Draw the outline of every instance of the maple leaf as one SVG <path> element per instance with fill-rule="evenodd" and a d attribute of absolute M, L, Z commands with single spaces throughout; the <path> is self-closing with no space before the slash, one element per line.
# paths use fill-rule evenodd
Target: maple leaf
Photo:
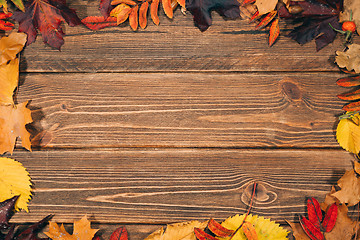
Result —
<path fill-rule="evenodd" d="M 348 49 L 344 52 L 340 51 L 336 51 L 337 56 L 335 57 L 335 61 L 340 68 L 345 68 L 349 71 L 350 71 L 354 70 L 356 73 L 360 73 L 360 45 L 358 44 L 350 44 L 352 45 L 348 45 Z"/>
<path fill-rule="evenodd" d="M 339 145 L 347 151 L 351 152 L 355 154 L 358 154 L 360 150 L 360 138 L 359 113 L 356 113 L 347 118 L 341 119 L 338 124 L 336 131 L 336 137 L 339 144 Z"/>
<path fill-rule="evenodd" d="M 269 219 L 265 219 L 264 217 L 260 217 L 256 215 L 249 214 L 249 215 L 244 214 L 242 215 L 236 215 L 227 219 L 221 223 L 222 226 L 230 230 L 236 230 L 239 226 L 244 220 L 246 215 L 246 222 L 251 223 L 255 229 L 257 235 L 259 239 L 269 239 L 286 240 L 287 238 L 288 232 L 278 224 L 273 221 Z M 242 240 L 246 240 L 247 238 L 245 234 L 243 229 L 239 229 L 237 233 L 233 237 L 233 239 Z"/>
<path fill-rule="evenodd" d="M 202 31 L 208 30 L 209 25 L 210 27 L 212 23 L 211 12 L 212 10 L 216 10 L 219 14 L 227 18 L 234 19 L 240 17 L 239 2 L 236 0 L 187 0 L 185 5 L 187 10 L 190 11 L 193 16 L 196 26 Z"/>
<path fill-rule="evenodd" d="M 48 232 L 44 232 L 49 238 L 59 240 L 92 240 L 95 234 L 98 230 L 99 229 L 91 229 L 90 224 L 90 222 L 85 215 L 79 220 L 78 221 L 74 221 L 74 227 L 73 234 L 71 235 L 66 231 L 63 224 L 59 227 L 57 223 L 51 222 L 49 224 L 49 230 Z"/>
<path fill-rule="evenodd" d="M 338 18 L 340 13 L 341 1 L 337 0 L 333 1 L 313 1 L 309 0 L 307 1 L 301 1 L 297 2 L 291 1 L 289 6 L 299 6 L 303 11 L 299 12 L 301 13 L 291 14 L 285 6 L 279 7 L 279 16 L 285 18 L 291 18 L 296 19 L 297 22 L 302 21 L 302 24 L 299 26 L 294 28 L 294 30 L 290 32 L 288 36 L 295 40 L 300 44 L 304 44 L 309 42 L 314 39 L 316 43 L 316 50 L 318 51 L 334 40 L 336 36 L 336 32 L 331 28 L 333 27 L 339 30 L 340 26 Z"/>
<path fill-rule="evenodd" d="M 349 207 L 350 206 L 353 206 L 357 204 L 360 200 L 360 180 L 357 176 L 358 173 L 353 169 L 345 172 L 345 174 L 339 179 L 337 183 L 341 190 L 337 191 L 331 195 L 335 197 L 341 202 L 339 203 L 347 203 Z M 359 164 L 358 162 L 354 162 L 354 166 L 359 169 Z"/>
<path fill-rule="evenodd" d="M 357 0 L 344 0 L 343 6 L 344 4 L 344 10 L 340 15 L 340 22 L 342 22 L 350 20 L 350 15 L 352 15 L 352 21 L 354 21 L 357 27 L 357 33 L 360 34 L 360 8 L 359 1 Z"/>
<path fill-rule="evenodd" d="M 2 37 L 0 40 L 0 54 L 1 52 L 0 59 L 0 65 L 2 65 L 6 63 L 10 60 L 14 60 L 15 59 L 17 54 L 22 50 L 26 42 L 26 34 L 24 33 L 20 33 L 12 32 L 6 37 Z M 11 91 L 13 92 L 16 86 L 15 86 L 13 90 Z M 0 89 L 2 89 L 1 86 Z M 16 84 L 17 86 L 17 81 Z"/>
<path fill-rule="evenodd" d="M 208 222 L 207 221 L 203 222 L 195 221 L 188 221 L 190 222 L 186 222 L 170 224 L 166 226 L 166 230 L 164 230 L 164 227 L 154 232 L 144 239 L 145 240 L 158 240 L 162 239 L 181 240 L 196 240 L 196 237 L 194 233 L 194 228 L 198 228 L 204 230 L 206 227 Z"/>
<path fill-rule="evenodd" d="M 63 38 L 65 35 L 62 28 L 61 23 L 66 21 L 70 26 L 75 26 L 81 24 L 81 21 L 76 14 L 75 10 L 67 7 L 65 0 L 30 0 L 26 2 L 25 6 L 26 12 L 17 11 L 13 14 L 12 18 L 19 22 L 19 32 L 25 32 L 27 35 L 27 45 L 31 44 L 36 40 L 37 34 L 37 29 L 41 32 L 44 43 L 46 43 L 55 48 L 60 49 L 64 42 Z"/>
<path fill-rule="evenodd" d="M 260 16 L 261 15 L 265 14 L 274 10 L 278 2 L 278 0 L 256 0 L 255 4 L 258 10 Z"/>
<path fill-rule="evenodd" d="M 2 157 L 0 160 L 0 201 L 5 201 L 3 200 L 9 199 L 15 196 L 20 196 L 16 202 L 15 206 L 15 210 L 23 209 L 28 213 L 28 203 L 31 198 L 31 180 L 29 174 L 26 170 L 21 163 L 9 158 Z"/>

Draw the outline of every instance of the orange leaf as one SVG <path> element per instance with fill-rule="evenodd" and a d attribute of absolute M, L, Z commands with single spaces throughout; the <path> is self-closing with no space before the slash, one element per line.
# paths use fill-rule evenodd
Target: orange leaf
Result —
<path fill-rule="evenodd" d="M 141 6 L 139 12 L 139 24 L 142 29 L 144 29 L 146 27 L 147 23 L 147 13 L 149 4 L 146 0 Z"/>
<path fill-rule="evenodd" d="M 256 11 L 252 16 L 249 21 L 251 23 L 252 22 L 259 17 L 259 11 Z"/>
<path fill-rule="evenodd" d="M 208 229 L 217 236 L 222 237 L 226 237 L 231 236 L 234 232 L 234 230 L 230 230 L 224 227 L 219 223 L 213 219 L 210 219 L 208 225 Z"/>
<path fill-rule="evenodd" d="M 356 102 L 352 102 L 346 105 L 342 108 L 345 111 L 360 111 L 360 101 Z"/>
<path fill-rule="evenodd" d="M 83 24 L 92 30 L 98 30 L 111 26 L 116 26 L 117 24 L 117 18 L 111 17 L 106 18 L 102 16 L 89 16 L 83 19 L 82 20 Z"/>
<path fill-rule="evenodd" d="M 242 6 L 244 6 L 251 3 L 253 3 L 257 0 L 244 0 L 241 5 Z"/>
<path fill-rule="evenodd" d="M 155 25 L 159 25 L 158 8 L 160 0 L 153 0 L 151 4 L 150 9 L 151 17 Z"/>
<path fill-rule="evenodd" d="M 198 228 L 194 228 L 194 232 L 197 238 L 197 239 L 202 240 L 218 240 L 218 239 L 204 232 L 202 229 Z"/>
<path fill-rule="evenodd" d="M 242 229 L 244 232 L 244 233 L 248 240 L 258 240 L 258 237 L 255 229 L 253 225 L 249 222 L 244 222 L 242 228 Z"/>
<path fill-rule="evenodd" d="M 275 19 L 271 25 L 270 28 L 269 42 L 269 46 L 272 46 L 274 44 L 280 33 L 279 23 L 279 19 Z"/>
<path fill-rule="evenodd" d="M 27 102 L 25 102 L 14 106 L 10 105 L 6 106 L 0 106 L 0 155 L 6 152 L 10 152 L 12 154 L 15 144 L 16 138 L 20 136 L 22 141 L 22 146 L 31 151 L 30 133 L 26 129 L 25 125 L 32 122 L 31 111 L 30 109 L 26 108 Z"/>
<path fill-rule="evenodd" d="M 0 65 L 0 103 L 3 104 L 8 105 L 12 105 L 14 104 L 13 97 L 13 93 L 18 84 L 19 72 L 19 60 L 17 57 L 16 59 L 9 62 L 8 64 L 4 65 Z"/>
<path fill-rule="evenodd" d="M 138 9 L 139 9 L 138 5 L 133 8 L 132 9 L 129 16 L 129 22 L 130 26 L 134 32 L 135 31 L 136 31 L 138 27 Z"/>
<path fill-rule="evenodd" d="M 185 0 L 177 0 L 178 4 L 182 7 L 185 8 Z"/>
<path fill-rule="evenodd" d="M 12 32 L 6 37 L 2 37 L 0 41 L 0 53 L 1 51 L 0 60 L 0 65 L 4 64 L 11 60 L 15 59 L 16 55 L 22 50 L 26 42 L 27 36 L 25 33 L 20 33 Z"/>
<path fill-rule="evenodd" d="M 86 215 L 79 221 L 74 221 L 74 227 L 73 234 L 71 235 L 66 231 L 63 225 L 63 224 L 59 227 L 57 223 L 50 222 L 49 225 L 49 231 L 44 233 L 52 239 L 71 240 L 77 239 L 86 240 L 92 240 L 95 234 L 98 230 L 99 229 L 91 229 L 90 225 L 90 221 L 88 221 Z"/>
<path fill-rule="evenodd" d="M 357 90 L 352 92 L 351 92 L 337 95 L 337 97 L 343 100 L 350 100 L 348 101 L 360 99 L 360 89 Z"/>
<path fill-rule="evenodd" d="M 277 12 L 278 11 L 274 10 L 272 11 L 265 16 L 255 28 L 257 30 L 261 29 L 267 26 L 274 18 L 277 14 Z"/>
<path fill-rule="evenodd" d="M 122 3 L 127 4 L 132 6 L 136 5 L 136 2 L 135 2 L 131 0 L 113 0 L 112 2 L 111 0 L 111 5 L 117 5 Z"/>
<path fill-rule="evenodd" d="M 163 9 L 167 17 L 172 18 L 173 18 L 173 10 L 171 4 L 171 0 L 161 0 L 162 2 Z"/>
<path fill-rule="evenodd" d="M 336 81 L 337 85 L 344 87 L 348 87 L 359 86 L 360 84 L 360 75 L 356 75 L 358 76 L 353 76 L 341 78 Z"/>
<path fill-rule="evenodd" d="M 117 6 L 110 12 L 110 16 L 113 16 L 117 18 L 117 25 L 118 25 L 126 21 L 127 17 L 128 18 L 131 11 L 132 10 L 130 6 L 127 5 L 122 3 L 123 4 L 121 4 Z"/>

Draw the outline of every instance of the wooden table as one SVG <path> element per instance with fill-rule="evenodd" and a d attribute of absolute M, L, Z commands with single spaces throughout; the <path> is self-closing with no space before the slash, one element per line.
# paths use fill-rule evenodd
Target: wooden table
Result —
<path fill-rule="evenodd" d="M 44 45 L 40 36 L 35 43 L 26 48 L 21 55 L 21 84 L 17 98 L 18 103 L 30 99 L 36 122 L 32 131 L 45 130 L 43 140 L 30 153 L 18 146 L 12 157 L 21 162 L 30 172 L 35 187 L 29 213 L 18 213 L 13 217 L 12 222 L 35 222 L 49 214 L 55 214 L 54 221 L 69 223 L 87 214 L 96 227 L 102 228 L 103 239 L 107 239 L 115 228 L 121 225 L 128 227 L 131 240 L 142 239 L 163 224 L 190 220 L 223 219 L 235 214 L 245 212 L 249 202 L 249 189 L 254 181 L 259 183 L 259 196 L 255 201 L 252 212 L 284 223 L 284 219 L 292 220 L 305 211 L 306 197 L 317 197 L 320 201 L 350 165 L 354 157 L 340 148 L 335 139 L 336 115 L 342 113 L 342 103 L 335 95 L 346 91 L 336 85 L 336 79 L 342 76 L 333 61 L 336 50 L 341 50 L 342 37 L 317 53 L 314 42 L 301 46 L 285 36 L 289 26 L 282 25 L 282 36 L 272 48 L 267 47 L 267 31 L 254 31 L 254 25 L 244 20 L 226 21 L 213 12 L 213 25 L 203 34 L 195 27 L 190 14 L 183 16 L 178 9 L 172 21 L 160 13 L 160 27 L 150 23 L 146 29 L 133 32 L 127 24 L 94 32 L 83 27 L 66 27 L 65 43 L 60 52 Z M 91 15 L 98 15 L 98 1 L 73 0 L 68 5 L 76 9 L 81 18 Z"/>

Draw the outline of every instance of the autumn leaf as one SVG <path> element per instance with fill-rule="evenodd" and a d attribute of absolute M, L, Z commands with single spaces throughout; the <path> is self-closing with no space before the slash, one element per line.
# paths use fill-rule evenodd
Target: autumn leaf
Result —
<path fill-rule="evenodd" d="M 114 231 L 110 237 L 110 239 L 108 240 L 128 240 L 128 233 L 125 227 L 120 227 L 118 228 Z"/>
<path fill-rule="evenodd" d="M 217 238 L 207 233 L 203 230 L 199 228 L 194 228 L 194 232 L 197 239 L 200 240 L 218 240 Z"/>
<path fill-rule="evenodd" d="M 272 23 L 270 27 L 269 34 L 269 46 L 272 46 L 274 44 L 280 33 L 279 23 L 279 19 L 275 19 Z"/>
<path fill-rule="evenodd" d="M 357 27 L 357 33 L 360 34 L 360 5 L 358 0 L 344 0 L 343 4 L 344 6 L 344 10 L 340 15 L 340 22 L 342 22 L 350 20 L 350 12 L 352 15 L 352 21 L 354 21 Z"/>
<path fill-rule="evenodd" d="M 262 19 L 256 26 L 255 29 L 258 30 L 259 30 L 265 27 L 274 19 L 277 14 L 277 11 L 275 10 L 269 13 L 263 18 Z"/>
<path fill-rule="evenodd" d="M 259 239 L 269 239 L 286 240 L 287 238 L 288 232 L 273 221 L 269 219 L 265 219 L 264 217 L 260 217 L 256 215 L 249 214 L 246 218 L 246 222 L 248 222 L 253 225 L 254 228 Z M 241 215 L 236 215 L 227 219 L 221 223 L 222 226 L 230 230 L 236 230 L 244 220 L 246 214 Z M 237 233 L 233 237 L 233 239 L 241 240 L 245 240 L 247 239 L 243 230 L 244 229 L 239 229 Z"/>
<path fill-rule="evenodd" d="M 1 51 L 0 60 L 0 65 L 2 65 L 6 63 L 11 60 L 15 59 L 17 54 L 22 50 L 26 42 L 26 34 L 22 33 L 19 33 L 13 32 L 9 34 L 9 36 L 2 37 L 0 40 L 0 53 Z"/>
<path fill-rule="evenodd" d="M 225 237 L 230 236 L 234 233 L 234 230 L 230 230 L 224 227 L 219 223 L 213 219 L 210 219 L 207 227 L 208 227 L 209 230 L 217 236 L 221 237 Z"/>
<path fill-rule="evenodd" d="M 15 204 L 19 196 L 14 196 L 14 197 L 7 199 L 1 202 L 0 203 L 0 229 L 5 229 L 9 227 L 10 226 L 9 221 L 12 215 L 13 215 L 13 211 L 15 207 Z"/>
<path fill-rule="evenodd" d="M 117 24 L 117 18 L 113 17 L 109 17 L 107 18 L 100 16 L 89 16 L 83 19 L 82 18 L 82 23 L 87 27 L 92 30 L 98 30 L 111 26 L 116 26 Z"/>
<path fill-rule="evenodd" d="M 22 0 L 12 0 L 12 1 L 17 8 L 24 12 L 25 10 L 25 8 L 23 4 Z M 4 12 L 7 13 L 8 13 L 8 5 L 6 1 L 7 0 L 1 0 L 0 3 L 0 7 L 3 7 Z"/>
<path fill-rule="evenodd" d="M 350 71 L 354 70 L 356 73 L 360 73 L 360 45 L 358 44 L 350 44 L 352 45 L 348 45 L 348 50 L 344 52 L 340 51 L 336 51 L 336 54 L 335 61 L 340 68 L 345 68 L 349 71 Z"/>
<path fill-rule="evenodd" d="M 150 4 L 146 1 L 142 3 L 139 11 L 139 24 L 142 29 L 144 29 L 146 27 L 147 23 L 147 14 L 149 5 Z"/>
<path fill-rule="evenodd" d="M 0 30 L 6 31 L 11 30 L 14 28 L 14 24 L 10 22 L 9 22 L 6 20 L 12 16 L 12 13 L 8 13 L 0 12 Z"/>
<path fill-rule="evenodd" d="M 27 46 L 35 41 L 38 33 L 37 30 L 41 32 L 44 43 L 48 44 L 52 47 L 56 48 L 60 50 L 61 47 L 64 43 L 64 38 L 65 34 L 61 25 L 65 21 L 71 26 L 75 26 L 81 24 L 81 21 L 76 14 L 75 10 L 67 7 L 65 0 L 30 0 L 26 2 L 25 6 L 26 12 L 17 11 L 13 14 L 13 18 L 19 23 L 19 32 L 25 32 L 27 35 Z"/>
<path fill-rule="evenodd" d="M 1 202 L 11 198 L 15 196 L 20 196 L 16 202 L 15 206 L 15 210 L 23 209 L 28 213 L 28 203 L 31 198 L 31 180 L 29 174 L 26 170 L 21 163 L 9 158 L 2 157 L 0 160 L 0 200 Z"/>
<path fill-rule="evenodd" d="M 259 12 L 259 15 L 262 15 L 270 12 L 274 10 L 278 2 L 278 0 L 256 0 L 255 4 Z"/>
<path fill-rule="evenodd" d="M 165 239 L 174 240 L 196 240 L 196 238 L 194 232 L 194 228 L 198 228 L 204 230 L 206 227 L 208 222 L 207 221 L 203 222 L 195 221 L 191 221 L 187 222 L 184 222 L 171 224 L 166 226 L 166 231 L 163 226 L 161 229 L 160 229 L 151 234 L 143 240 L 167 240 Z"/>
<path fill-rule="evenodd" d="M 44 232 L 48 237 L 54 240 L 79 240 L 77 239 L 84 240 L 92 240 L 95 234 L 98 230 L 99 229 L 91 229 L 90 222 L 85 215 L 84 217 L 77 221 L 74 221 L 74 227 L 73 234 L 71 235 L 66 231 L 63 224 L 59 227 L 57 223 L 51 222 L 49 224 L 49 230 L 48 232 Z"/>
<path fill-rule="evenodd" d="M 352 115 L 348 118 L 341 119 L 338 124 L 336 131 L 336 137 L 339 144 L 339 145 L 347 151 L 351 152 L 355 154 L 358 154 L 360 150 L 360 138 L 359 113 L 355 113 L 357 114 Z"/>
<path fill-rule="evenodd" d="M 219 14 L 225 17 L 232 19 L 238 18 L 240 17 L 239 2 L 236 0 L 186 0 L 186 8 L 193 16 L 196 26 L 202 31 L 208 30 L 209 25 L 210 27 L 212 23 L 211 12 L 212 10 L 216 10 Z"/>
<path fill-rule="evenodd" d="M 13 97 L 14 91 L 18 84 L 19 72 L 19 60 L 18 58 L 9 62 L 9 64 L 4 65 L 0 65 L 0 104 L 3 105 L 12 105 L 14 104 Z M 1 47 L 1 39 L 0 41 L 0 49 Z"/>

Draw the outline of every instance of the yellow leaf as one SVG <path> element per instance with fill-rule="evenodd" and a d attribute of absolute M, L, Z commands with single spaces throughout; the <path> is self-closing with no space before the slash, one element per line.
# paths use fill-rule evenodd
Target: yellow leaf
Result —
<path fill-rule="evenodd" d="M 278 2 L 278 0 L 256 0 L 255 4 L 259 12 L 259 15 L 262 15 L 270 12 L 274 10 Z"/>
<path fill-rule="evenodd" d="M 28 213 L 28 203 L 31 198 L 31 180 L 28 173 L 21 163 L 9 158 L 1 157 L 0 160 L 0 202 L 4 201 L 14 196 L 20 195 L 15 205 L 15 210 L 23 209 Z"/>
<path fill-rule="evenodd" d="M 26 42 L 27 36 L 27 34 L 23 33 L 11 32 L 8 37 L 4 37 L 0 39 L 0 65 L 7 63 L 7 61 L 15 59 L 17 54 L 21 51 Z"/>
<path fill-rule="evenodd" d="M 288 231 L 287 231 L 274 222 L 269 219 L 265 219 L 264 217 L 260 217 L 256 215 L 249 214 L 246 218 L 246 222 L 252 224 L 255 229 L 257 236 L 259 240 L 287 240 Z M 241 215 L 236 215 L 225 220 L 221 225 L 226 228 L 230 230 L 236 230 L 240 225 L 243 221 L 245 217 L 245 214 Z M 241 240 L 247 240 L 247 238 L 243 230 L 244 229 L 239 229 L 232 239 Z M 224 239 L 228 239 L 231 237 L 223 238 Z"/>
<path fill-rule="evenodd" d="M 19 59 L 17 58 L 4 65 L 0 65 L 0 104 L 3 104 L 10 105 L 14 104 L 13 99 L 13 93 L 18 84 L 19 68 Z"/>
<path fill-rule="evenodd" d="M 71 235 L 66 231 L 63 225 L 63 224 L 59 227 L 57 223 L 50 222 L 49 225 L 49 230 L 48 232 L 44 232 L 48 237 L 54 240 L 92 240 L 95 234 L 98 230 L 99 229 L 91 229 L 90 222 L 85 215 L 83 218 L 77 221 L 74 221 L 74 227 L 73 234 Z"/>
<path fill-rule="evenodd" d="M 360 127 L 357 123 L 359 122 L 359 115 L 358 113 L 354 115 L 352 116 L 354 117 L 343 119 L 341 119 L 337 127 L 336 133 L 336 137 L 338 142 L 341 147 L 348 151 L 356 154 L 359 153 L 360 149 Z"/>
<path fill-rule="evenodd" d="M 187 222 L 178 223 L 167 225 L 165 232 L 163 227 L 150 235 L 146 238 L 143 240 L 196 240 L 196 237 L 194 233 L 194 228 L 199 228 L 203 230 L 206 228 L 208 221 L 203 222 L 195 221 L 191 221 Z"/>
<path fill-rule="evenodd" d="M 30 133 L 26 129 L 25 125 L 32 122 L 31 111 L 30 109 L 26 108 L 27 102 L 25 102 L 15 106 L 8 105 L 10 106 L 0 106 L 0 155 L 6 152 L 10 152 L 12 154 L 15 144 L 16 138 L 20 136 L 22 140 L 22 146 L 31 151 Z"/>

